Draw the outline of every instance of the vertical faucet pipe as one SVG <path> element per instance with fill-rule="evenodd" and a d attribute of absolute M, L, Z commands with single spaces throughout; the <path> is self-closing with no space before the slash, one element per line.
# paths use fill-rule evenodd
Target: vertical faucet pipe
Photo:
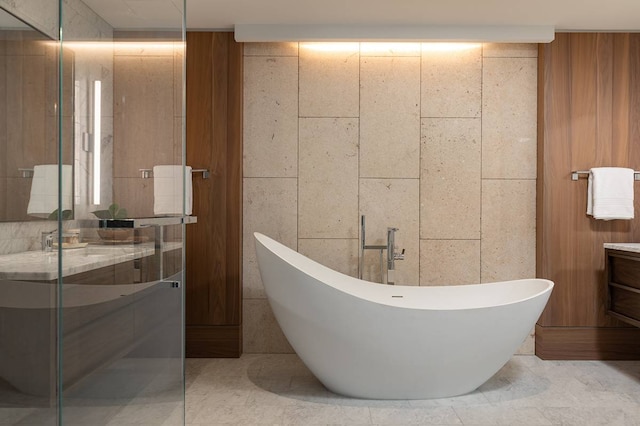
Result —
<path fill-rule="evenodd" d="M 359 268 L 359 279 L 362 279 L 363 275 L 364 260 L 365 240 L 365 216 L 361 214 L 361 236 L 360 243 Z"/>
<path fill-rule="evenodd" d="M 398 228 L 390 227 L 387 230 L 387 270 L 395 270 L 395 232 L 399 230 Z"/>

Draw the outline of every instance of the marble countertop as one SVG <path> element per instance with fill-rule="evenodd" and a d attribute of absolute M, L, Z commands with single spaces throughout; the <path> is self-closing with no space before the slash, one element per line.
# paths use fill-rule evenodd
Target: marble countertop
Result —
<path fill-rule="evenodd" d="M 101 268 L 136 259 L 153 255 L 155 250 L 153 242 L 139 244 L 117 245 L 110 246 L 90 244 L 83 248 L 63 250 L 62 276 L 68 276 Z M 50 252 L 34 251 L 4 255 L 0 255 L 0 280 L 39 281 L 50 281 L 58 278 L 58 255 L 57 251 Z M 171 251 L 183 247 L 181 242 L 164 242 L 163 251 Z"/>
<path fill-rule="evenodd" d="M 613 249 L 623 251 L 631 252 L 640 253 L 640 243 L 604 243 L 604 248 L 609 249 Z"/>

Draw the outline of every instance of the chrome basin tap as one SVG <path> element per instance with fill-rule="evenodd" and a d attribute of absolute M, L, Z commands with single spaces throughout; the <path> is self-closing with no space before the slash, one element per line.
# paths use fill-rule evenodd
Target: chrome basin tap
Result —
<path fill-rule="evenodd" d="M 42 232 L 41 235 L 41 243 L 42 251 L 49 252 L 53 251 L 53 249 L 54 237 L 57 232 L 57 228 L 53 230 L 48 232 Z"/>

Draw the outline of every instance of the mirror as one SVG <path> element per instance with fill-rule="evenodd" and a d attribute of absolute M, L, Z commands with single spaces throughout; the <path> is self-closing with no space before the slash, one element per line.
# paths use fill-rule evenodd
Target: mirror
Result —
<path fill-rule="evenodd" d="M 49 171 L 42 167 L 34 180 L 33 171 L 35 166 L 58 165 L 59 98 L 59 53 L 58 44 L 42 33 L 34 29 L 0 8 L 0 222 L 12 222 L 45 219 L 57 209 L 57 195 L 50 192 L 49 184 L 52 179 Z M 72 53 L 65 52 L 63 107 L 62 129 L 64 145 L 62 149 L 62 163 L 73 169 L 73 119 L 72 108 L 73 78 Z M 68 199 L 69 211 L 66 217 L 72 217 L 73 201 L 73 185 L 70 181 L 68 189 L 63 191 L 63 198 Z M 57 166 L 48 168 L 57 172 Z M 72 169 L 68 176 L 72 179 Z"/>

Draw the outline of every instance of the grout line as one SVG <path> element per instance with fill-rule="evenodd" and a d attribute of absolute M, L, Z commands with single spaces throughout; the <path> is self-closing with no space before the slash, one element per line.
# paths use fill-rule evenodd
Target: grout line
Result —
<path fill-rule="evenodd" d="M 419 158 L 418 181 L 418 251 L 417 255 L 418 273 L 417 285 L 421 286 L 422 267 L 421 260 L 421 249 L 422 215 L 423 206 L 422 205 L 422 192 L 423 152 L 423 129 L 422 106 L 423 86 L 422 88 L 423 80 L 423 64 L 424 58 L 422 50 L 422 42 L 420 45 L 419 81 L 419 114 L 420 116 L 418 120 L 419 130 Z"/>
<path fill-rule="evenodd" d="M 480 241 L 480 238 L 420 238 L 421 241 Z"/>
<path fill-rule="evenodd" d="M 421 178 L 409 177 L 372 177 L 366 176 L 368 177 L 362 177 L 359 179 L 370 180 L 418 180 Z"/>
<path fill-rule="evenodd" d="M 483 234 L 482 230 L 483 218 L 483 131 L 484 113 L 483 115 L 484 95 L 483 87 L 484 81 L 484 43 L 482 43 L 480 51 L 481 55 L 480 82 L 480 171 L 479 169 L 480 177 L 479 181 L 480 189 L 479 187 L 480 195 L 480 204 L 479 209 L 480 213 L 479 226 L 480 244 L 479 263 L 479 283 L 483 283 L 482 276 L 482 267 L 483 263 L 482 252 L 482 242 Z"/>
<path fill-rule="evenodd" d="M 361 121 L 362 123 L 361 112 L 361 89 L 362 85 L 361 62 L 362 61 L 361 48 L 362 43 L 359 43 L 359 47 L 358 51 L 359 55 L 358 60 L 358 145 L 358 153 L 357 176 L 358 181 L 357 183 L 358 187 L 357 192 L 357 210 L 356 221 L 358 240 L 357 254 L 358 264 L 357 273 L 359 278 L 361 275 L 364 280 L 364 272 L 360 270 L 361 263 L 364 270 L 364 250 L 361 254 L 360 246 L 361 234 L 362 231 L 360 225 L 361 225 L 360 218 L 362 214 L 361 209 L 361 190 L 360 192 L 361 185 L 361 162 L 362 142 Z M 362 256 L 362 261 L 360 261 L 360 256 Z"/>
<path fill-rule="evenodd" d="M 303 116 L 299 115 L 300 120 L 301 119 L 355 119 L 360 118 L 357 116 Z"/>
<path fill-rule="evenodd" d="M 297 55 L 295 56 L 297 60 L 297 117 L 297 162 L 296 185 L 296 251 L 299 251 L 299 243 L 300 227 L 299 223 L 300 217 L 300 118 L 301 120 L 300 113 L 300 47 L 298 42 L 297 44 Z"/>
<path fill-rule="evenodd" d="M 358 240 L 358 237 L 302 237 L 298 239 L 301 240 L 334 240 L 338 241 L 347 240 L 345 241 L 354 240 Z"/>

